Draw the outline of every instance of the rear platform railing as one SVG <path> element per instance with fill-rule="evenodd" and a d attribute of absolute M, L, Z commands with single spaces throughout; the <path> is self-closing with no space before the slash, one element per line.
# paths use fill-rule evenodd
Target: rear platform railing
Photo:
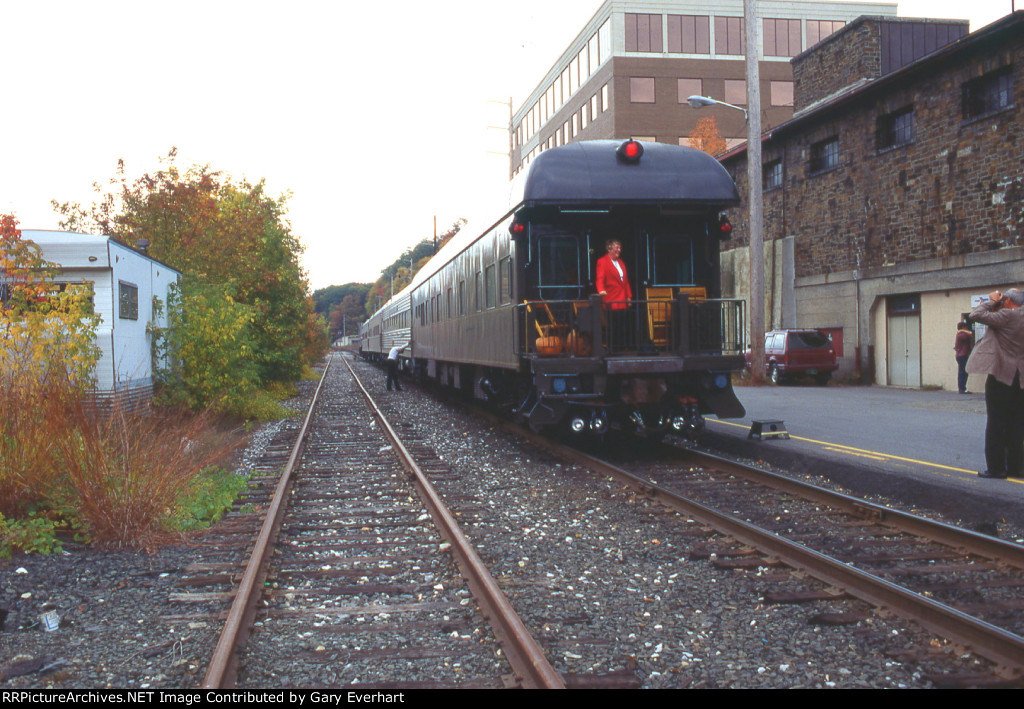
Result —
<path fill-rule="evenodd" d="M 741 355 L 745 348 L 744 302 L 736 299 L 693 299 L 682 293 L 673 300 L 637 300 L 603 303 L 600 296 L 591 296 L 588 300 L 528 301 L 516 306 L 518 327 L 517 354 L 556 357 L 691 355 Z"/>

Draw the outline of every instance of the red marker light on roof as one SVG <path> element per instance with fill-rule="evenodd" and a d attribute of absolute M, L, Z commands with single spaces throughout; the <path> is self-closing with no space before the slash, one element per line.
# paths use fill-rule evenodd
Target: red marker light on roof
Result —
<path fill-rule="evenodd" d="M 627 140 L 620 145 L 616 151 L 617 157 L 621 160 L 628 163 L 634 164 L 638 162 L 642 156 L 644 151 L 642 144 L 635 140 Z"/>
<path fill-rule="evenodd" d="M 516 222 L 511 225 L 511 232 L 514 234 L 520 234 L 524 232 L 526 228 L 524 223 Z"/>

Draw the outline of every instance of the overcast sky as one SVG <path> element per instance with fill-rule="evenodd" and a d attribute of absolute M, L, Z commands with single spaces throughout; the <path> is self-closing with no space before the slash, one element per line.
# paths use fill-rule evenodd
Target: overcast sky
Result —
<path fill-rule="evenodd" d="M 440 231 L 460 216 L 473 216 L 502 192 L 508 169 L 507 149 L 508 100 L 518 107 L 600 5 L 603 0 L 517 0 L 513 4 L 473 0 L 397 0 L 387 3 L 357 3 L 338 0 L 180 0 L 170 3 L 147 0 L 0 0 L 0 64 L 6 96 L 0 124 L 0 213 L 15 213 L 23 229 L 57 229 L 50 200 L 93 202 L 92 183 L 111 179 L 121 157 L 131 178 L 159 168 L 158 158 L 177 146 L 180 167 L 204 163 L 237 179 L 265 180 L 272 196 L 292 192 L 288 218 L 306 248 L 303 261 L 313 288 L 355 281 L 370 282 L 406 248 L 432 235 L 435 215 Z M 1010 12 L 1011 0 L 899 2 L 901 16 L 970 18 L 973 31 Z"/>

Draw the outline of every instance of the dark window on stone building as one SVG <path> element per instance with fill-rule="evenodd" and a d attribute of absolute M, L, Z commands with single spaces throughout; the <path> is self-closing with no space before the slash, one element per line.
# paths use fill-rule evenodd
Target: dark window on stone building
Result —
<path fill-rule="evenodd" d="M 776 159 L 764 164 L 763 171 L 763 190 L 775 189 L 782 186 L 782 180 L 783 176 L 782 163 L 782 159 Z"/>
<path fill-rule="evenodd" d="M 962 94 L 962 110 L 964 119 L 974 118 L 996 112 L 1012 105 L 1013 97 L 1013 87 L 1011 67 L 1006 67 L 967 82 L 963 85 Z"/>
<path fill-rule="evenodd" d="M 879 151 L 910 144 L 914 141 L 913 114 L 913 107 L 909 106 L 877 118 L 876 133 L 876 146 Z"/>
<path fill-rule="evenodd" d="M 819 174 L 839 167 L 839 140 L 836 135 L 827 139 L 811 145 L 810 156 L 810 174 Z"/>

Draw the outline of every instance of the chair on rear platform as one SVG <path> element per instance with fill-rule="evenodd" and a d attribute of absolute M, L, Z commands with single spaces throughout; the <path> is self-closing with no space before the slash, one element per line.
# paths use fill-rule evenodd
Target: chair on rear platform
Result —
<path fill-rule="evenodd" d="M 529 319 L 532 321 L 538 335 L 535 344 L 535 349 L 538 354 L 545 355 L 551 355 L 563 353 L 565 346 L 565 336 L 569 328 L 568 326 L 559 322 L 551 311 L 547 303 L 543 301 L 524 301 Z"/>
<path fill-rule="evenodd" d="M 671 287 L 649 287 L 645 288 L 648 330 L 649 339 L 654 345 L 660 348 L 665 348 L 668 344 L 671 320 L 671 303 L 674 295 Z"/>

